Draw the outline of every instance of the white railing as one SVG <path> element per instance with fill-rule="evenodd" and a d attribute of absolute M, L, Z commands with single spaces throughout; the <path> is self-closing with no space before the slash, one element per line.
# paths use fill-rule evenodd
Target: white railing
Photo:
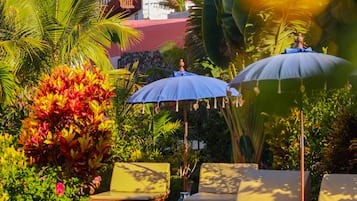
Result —
<path fill-rule="evenodd" d="M 102 4 L 107 4 L 112 0 L 100 0 L 99 2 Z"/>

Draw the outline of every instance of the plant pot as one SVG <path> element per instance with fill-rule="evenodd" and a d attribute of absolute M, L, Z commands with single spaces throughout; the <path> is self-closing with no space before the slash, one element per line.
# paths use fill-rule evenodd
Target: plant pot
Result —
<path fill-rule="evenodd" d="M 179 201 L 183 201 L 184 199 L 185 198 L 190 196 L 190 192 L 180 192 L 180 196 L 178 200 Z"/>

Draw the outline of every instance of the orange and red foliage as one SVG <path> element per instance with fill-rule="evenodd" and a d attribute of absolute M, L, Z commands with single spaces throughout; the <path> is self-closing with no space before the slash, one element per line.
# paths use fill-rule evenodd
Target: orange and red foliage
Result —
<path fill-rule="evenodd" d="M 96 176 L 96 172 L 108 161 L 111 135 L 112 122 L 106 115 L 106 111 L 110 106 L 110 98 L 114 96 L 113 89 L 98 69 L 89 65 L 84 65 L 79 68 L 74 70 L 67 66 L 61 66 L 55 69 L 50 76 L 46 75 L 36 91 L 31 108 L 31 112 L 28 118 L 23 121 L 19 143 L 22 145 L 26 155 L 34 162 L 40 166 L 62 166 L 62 169 L 67 176 L 76 176 L 86 180 Z"/>

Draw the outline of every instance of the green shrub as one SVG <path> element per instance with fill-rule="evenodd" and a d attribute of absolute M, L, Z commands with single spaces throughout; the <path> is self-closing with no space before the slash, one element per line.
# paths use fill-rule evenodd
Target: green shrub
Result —
<path fill-rule="evenodd" d="M 10 105 L 5 107 L 0 108 L 0 132 L 4 133 L 8 133 L 16 138 L 18 138 L 19 133 L 22 126 L 22 120 L 28 117 L 29 111 L 30 97 L 32 97 L 33 88 L 31 87 L 26 87 L 18 90 L 17 98 L 16 103 Z M 17 146 L 17 143 L 13 145 Z"/>
<path fill-rule="evenodd" d="M 18 151 L 12 146 L 13 142 L 12 136 L 7 134 L 1 134 L 0 137 L 0 200 L 9 200 L 11 197 L 9 190 L 9 187 L 15 186 L 17 185 L 13 183 L 20 177 L 19 172 L 26 170 L 26 158 L 23 152 Z"/>
<path fill-rule="evenodd" d="M 88 195 L 89 187 L 86 190 L 78 178 L 71 178 L 65 179 L 57 172 L 61 172 L 60 168 L 44 168 L 39 170 L 34 166 L 29 166 L 26 161 L 27 159 L 23 151 L 15 149 L 13 145 L 13 136 L 6 134 L 2 134 L 0 137 L 0 200 L 5 200 L 30 201 L 34 200 L 38 201 L 57 200 L 66 200 L 71 201 L 88 200 Z M 58 187 L 65 187 L 62 189 Z"/>
<path fill-rule="evenodd" d="M 342 111 L 338 114 L 336 119 L 332 126 L 330 134 L 327 138 L 326 147 L 322 158 L 322 162 L 321 166 L 325 169 L 330 173 L 334 173 L 357 174 L 357 151 L 356 147 L 357 133 L 357 113 L 356 108 L 348 107 Z"/>
<path fill-rule="evenodd" d="M 32 168 L 28 167 L 23 171 L 18 173 L 20 174 L 18 175 L 22 177 L 17 178 L 14 184 L 13 188 L 8 188 L 12 190 L 10 194 L 13 199 L 9 200 L 22 200 L 24 201 L 35 200 L 48 201 L 46 200 L 63 201 L 71 201 L 88 200 L 88 193 L 83 192 L 83 185 L 78 178 L 73 177 L 63 179 L 58 175 L 59 169 L 50 167 L 41 169 L 42 170 L 38 171 L 33 166 Z"/>

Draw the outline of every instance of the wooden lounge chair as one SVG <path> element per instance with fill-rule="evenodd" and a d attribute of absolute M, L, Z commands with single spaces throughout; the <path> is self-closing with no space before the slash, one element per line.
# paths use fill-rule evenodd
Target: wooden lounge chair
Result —
<path fill-rule="evenodd" d="M 261 170 L 251 170 L 247 171 L 245 176 L 242 180 L 239 187 L 236 201 L 256 201 L 260 200 L 269 201 L 300 201 L 300 187 L 301 189 L 300 180 L 300 171 L 276 170 Z M 304 200 L 309 201 L 311 189 L 310 176 L 309 172 L 305 172 L 305 196 Z"/>
<path fill-rule="evenodd" d="M 169 194 L 170 184 L 170 163 L 115 163 L 113 170 L 110 187 L 110 191 L 97 194 L 91 196 L 90 199 L 92 201 L 109 201 L 142 200 L 159 201 L 163 201 L 167 198 Z"/>
<path fill-rule="evenodd" d="M 239 184 L 246 171 L 249 169 L 258 169 L 258 164 L 250 163 L 203 163 L 200 168 L 199 185 L 198 193 L 196 193 L 184 199 L 184 201 L 235 201 L 236 199 Z"/>
<path fill-rule="evenodd" d="M 323 177 L 321 184 L 319 195 L 319 201 L 348 201 L 357 200 L 357 174 L 325 174 Z"/>

